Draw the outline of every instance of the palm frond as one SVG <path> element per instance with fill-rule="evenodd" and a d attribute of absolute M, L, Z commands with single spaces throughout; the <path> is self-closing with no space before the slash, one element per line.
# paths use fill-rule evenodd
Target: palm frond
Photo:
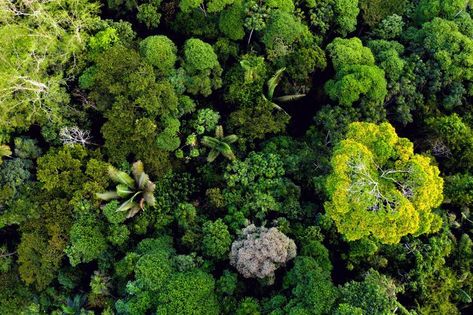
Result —
<path fill-rule="evenodd" d="M 132 166 L 132 172 L 134 176 L 136 182 L 139 182 L 139 180 L 141 176 L 144 172 L 144 166 L 141 160 L 137 160 L 139 161 L 134 162 Z"/>
<path fill-rule="evenodd" d="M 108 201 L 114 199 L 118 199 L 119 197 L 119 196 L 116 191 L 106 191 L 108 192 L 100 193 L 96 193 L 96 197 L 99 199 L 106 201 Z"/>
<path fill-rule="evenodd" d="M 134 199 L 138 193 L 132 197 L 121 204 L 116 211 L 117 212 L 124 212 L 129 210 L 135 206 L 138 205 L 134 200 Z"/>
<path fill-rule="evenodd" d="M 129 187 L 133 187 L 135 183 L 135 182 L 127 173 L 118 170 L 112 166 L 109 166 L 108 171 L 110 177 L 111 177 L 113 181 L 123 184 Z"/>
<path fill-rule="evenodd" d="M 216 128 L 215 133 L 216 138 L 220 138 L 219 139 L 224 137 L 223 127 L 220 125 L 219 124 Z"/>
<path fill-rule="evenodd" d="M 276 71 L 276 73 L 267 81 L 268 93 L 268 98 L 270 101 L 273 97 L 275 89 L 279 83 L 281 79 L 282 75 L 286 69 L 285 67 Z"/>
<path fill-rule="evenodd" d="M 154 196 L 153 192 L 148 192 L 144 193 L 143 197 L 145 201 L 149 206 L 154 207 L 156 203 L 156 200 Z"/>
<path fill-rule="evenodd" d="M 220 142 L 218 139 L 212 137 L 206 136 L 204 136 L 201 141 L 201 143 L 205 146 L 212 148 L 214 148 L 218 146 Z"/>
<path fill-rule="evenodd" d="M 116 192 L 119 197 L 123 198 L 127 197 L 135 192 L 126 185 L 122 184 L 118 184 L 116 187 Z"/>
<path fill-rule="evenodd" d="M 231 147 L 226 143 L 225 142 L 221 142 L 220 147 L 219 145 L 218 150 L 222 155 L 231 160 L 233 160 L 236 158 L 233 152 Z"/>
<path fill-rule="evenodd" d="M 146 173 L 142 172 L 137 181 L 138 185 L 138 186 L 140 189 L 144 189 L 149 181 L 149 177 Z"/>
<path fill-rule="evenodd" d="M 234 135 L 230 135 L 225 137 L 221 140 L 224 142 L 230 144 L 236 142 L 238 140 L 238 136 Z"/>
<path fill-rule="evenodd" d="M 274 101 L 285 103 L 288 102 L 292 102 L 300 99 L 306 96 L 306 94 L 295 94 L 291 95 L 287 95 L 274 98 Z"/>
<path fill-rule="evenodd" d="M 211 150 L 208 155 L 207 160 L 208 162 L 212 162 L 217 158 L 220 153 L 217 149 L 211 149 Z"/>
<path fill-rule="evenodd" d="M 142 211 L 142 209 L 139 204 L 137 204 L 133 206 L 128 212 L 126 218 L 131 218 L 135 216 L 141 209 Z"/>

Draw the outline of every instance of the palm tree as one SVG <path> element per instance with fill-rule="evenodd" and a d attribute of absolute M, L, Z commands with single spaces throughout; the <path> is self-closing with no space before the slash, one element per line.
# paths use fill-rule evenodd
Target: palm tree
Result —
<path fill-rule="evenodd" d="M 2 164 L 2 158 L 5 156 L 9 157 L 10 155 L 11 157 L 12 152 L 9 146 L 7 145 L 0 145 L 0 164 Z"/>
<path fill-rule="evenodd" d="M 109 176 L 117 183 L 115 191 L 110 191 L 103 193 L 97 193 L 96 195 L 99 199 L 107 201 L 114 199 L 129 198 L 122 203 L 116 211 L 128 211 L 127 218 L 130 218 L 136 215 L 140 210 L 144 209 L 145 204 L 149 206 L 155 206 L 155 198 L 153 194 L 155 187 L 155 183 L 151 182 L 148 175 L 144 171 L 143 163 L 140 161 L 134 162 L 132 168 L 133 178 L 125 172 L 119 171 L 111 165 L 109 168 Z"/>
<path fill-rule="evenodd" d="M 233 160 L 236 158 L 230 146 L 231 143 L 233 143 L 239 138 L 235 135 L 224 136 L 223 127 L 220 125 L 216 127 L 215 137 L 205 136 L 202 138 L 201 143 L 211 149 L 207 158 L 207 162 L 212 162 L 221 154 L 228 159 Z"/>
<path fill-rule="evenodd" d="M 306 96 L 306 94 L 298 94 L 286 95 L 274 98 L 274 92 L 279 83 L 286 68 L 285 67 L 276 71 L 276 72 L 267 82 L 267 96 L 263 95 L 263 97 L 265 100 L 270 102 L 274 109 L 284 111 L 287 115 L 287 113 L 281 106 L 277 105 L 274 101 L 284 103 L 293 101 L 297 100 Z"/>

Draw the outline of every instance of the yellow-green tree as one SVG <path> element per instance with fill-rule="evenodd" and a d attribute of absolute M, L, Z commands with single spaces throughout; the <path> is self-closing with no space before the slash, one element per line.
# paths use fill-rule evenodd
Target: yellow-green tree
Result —
<path fill-rule="evenodd" d="M 336 145 L 331 161 L 332 173 L 327 177 L 326 186 L 330 201 L 325 203 L 325 209 L 336 224 L 338 231 L 349 240 L 357 240 L 371 235 L 384 243 L 397 243 L 402 236 L 409 234 L 417 235 L 436 231 L 440 228 L 441 220 L 440 216 L 431 212 L 432 208 L 438 207 L 443 199 L 443 180 L 439 175 L 439 169 L 431 163 L 431 158 L 414 153 L 413 144 L 406 138 L 400 138 L 389 123 L 378 124 L 359 122 L 354 122 L 349 125 L 346 137 Z"/>

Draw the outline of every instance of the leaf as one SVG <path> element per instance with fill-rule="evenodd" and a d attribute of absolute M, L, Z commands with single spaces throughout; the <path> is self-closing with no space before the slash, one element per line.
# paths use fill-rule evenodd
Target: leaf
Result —
<path fill-rule="evenodd" d="M 279 83 L 282 76 L 286 68 L 285 67 L 276 71 L 276 73 L 267 81 L 268 93 L 268 99 L 271 100 L 272 100 L 274 93 L 275 89 Z"/>
<path fill-rule="evenodd" d="M 112 179 L 114 181 L 125 185 L 131 188 L 135 185 L 135 181 L 126 173 L 122 171 L 118 171 L 117 169 L 112 166 L 109 166 L 108 171 L 109 175 Z"/>
<path fill-rule="evenodd" d="M 218 149 L 221 154 L 227 158 L 231 160 L 233 160 L 236 158 L 233 152 L 231 147 L 226 143 L 222 142 Z"/>
<path fill-rule="evenodd" d="M 104 193 L 96 193 L 96 197 L 99 199 L 106 201 L 114 199 L 118 199 L 119 197 L 119 196 L 116 191 L 108 191 Z"/>
<path fill-rule="evenodd" d="M 149 206 L 154 207 L 156 203 L 156 200 L 153 193 L 151 192 L 146 192 L 143 196 L 143 197 L 145 201 Z"/>
<path fill-rule="evenodd" d="M 207 159 L 208 162 L 212 162 L 217 158 L 220 153 L 218 150 L 214 149 L 212 149 L 209 153 Z"/>
<path fill-rule="evenodd" d="M 238 140 L 238 136 L 234 135 L 230 135 L 225 137 L 221 140 L 224 142 L 228 144 L 230 144 L 236 142 Z"/>
<path fill-rule="evenodd" d="M 287 95 L 274 98 L 274 101 L 281 102 L 283 103 L 295 101 L 300 99 L 306 96 L 306 94 L 295 94 L 291 95 Z"/>
<path fill-rule="evenodd" d="M 206 136 L 204 136 L 201 141 L 201 143 L 205 146 L 212 148 L 212 149 L 217 147 L 220 143 L 221 142 L 217 139 L 212 137 Z"/>
<path fill-rule="evenodd" d="M 139 180 L 141 176 L 144 172 L 144 166 L 141 160 L 137 160 L 139 161 L 134 162 L 132 166 L 132 172 L 134 176 L 136 182 L 139 182 Z"/>
<path fill-rule="evenodd" d="M 116 192 L 118 196 L 124 198 L 124 197 L 128 197 L 131 194 L 135 192 L 128 187 L 128 186 L 122 184 L 118 184 L 116 187 Z"/>
<path fill-rule="evenodd" d="M 155 188 L 156 188 L 156 184 L 150 181 L 149 180 L 146 184 L 145 188 L 144 189 L 145 194 L 147 192 L 152 192 L 150 193 L 154 192 Z"/>
<path fill-rule="evenodd" d="M 142 172 L 138 180 L 138 186 L 140 189 L 144 189 L 146 185 L 149 181 L 149 177 L 146 173 Z"/>
<path fill-rule="evenodd" d="M 135 216 L 142 208 L 137 204 L 131 208 L 126 217 L 127 218 L 131 218 Z"/>
<path fill-rule="evenodd" d="M 139 206 L 138 205 L 137 203 L 133 201 L 133 198 L 131 198 L 121 204 L 120 207 L 115 211 L 118 212 L 123 212 L 127 211 L 135 206 Z"/>
<path fill-rule="evenodd" d="M 220 139 L 224 137 L 223 127 L 220 125 L 219 124 L 216 128 L 215 133 L 216 138 Z"/>

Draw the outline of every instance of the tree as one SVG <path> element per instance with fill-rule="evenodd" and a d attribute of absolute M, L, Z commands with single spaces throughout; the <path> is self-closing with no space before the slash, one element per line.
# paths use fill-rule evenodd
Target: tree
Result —
<path fill-rule="evenodd" d="M 67 255 L 72 266 L 76 266 L 80 263 L 87 263 L 96 259 L 106 251 L 107 247 L 107 243 L 105 238 L 101 231 L 100 226 L 96 224 L 97 218 L 92 215 L 84 215 L 71 227 L 70 234 L 70 245 L 63 250 Z"/>
<path fill-rule="evenodd" d="M 177 54 L 177 48 L 173 42 L 167 37 L 163 35 L 156 35 L 154 36 L 150 36 L 146 38 L 140 42 L 140 51 L 147 61 L 160 71 L 162 74 L 166 75 L 173 69 L 177 59 L 176 52 Z"/>
<path fill-rule="evenodd" d="M 306 314 L 324 314 L 329 313 L 338 295 L 337 289 L 331 281 L 330 270 L 323 269 L 314 258 L 303 256 L 298 256 L 295 260 L 293 268 L 289 271 L 284 279 L 284 288 L 289 288 L 291 291 L 291 296 L 287 304 L 284 308 L 285 313 Z"/>
<path fill-rule="evenodd" d="M 431 138 L 430 141 L 432 153 L 440 158 L 446 158 L 444 163 L 448 168 L 455 169 L 461 168 L 464 169 L 469 169 L 473 158 L 473 153 L 471 144 L 473 143 L 473 131 L 468 124 L 465 123 L 461 117 L 456 114 L 454 114 L 447 116 L 433 117 L 426 119 L 426 124 Z M 449 159 L 449 157 L 454 157 L 454 159 Z"/>
<path fill-rule="evenodd" d="M 365 276 L 362 282 L 351 281 L 340 288 L 340 294 L 341 302 L 350 306 L 362 309 L 363 314 L 371 315 L 380 314 L 392 314 L 400 305 L 396 298 L 396 294 L 401 291 L 401 288 L 397 287 L 393 280 L 372 269 L 371 268 Z"/>
<path fill-rule="evenodd" d="M 214 292 L 215 282 L 212 276 L 200 270 L 175 273 L 171 275 L 169 281 L 165 284 L 157 298 L 157 307 L 156 314 L 160 315 L 171 314 L 202 314 L 215 315 L 219 314 L 219 305 L 216 296 Z"/>
<path fill-rule="evenodd" d="M 362 12 L 363 21 L 371 27 L 378 25 L 382 20 L 389 16 L 393 14 L 403 15 L 409 6 L 409 1 L 403 0 L 359 0 L 359 6 Z"/>
<path fill-rule="evenodd" d="M 465 98 L 472 94 L 468 87 L 473 77 L 472 67 L 470 61 L 473 55 L 473 41 L 463 27 L 460 27 L 454 22 L 435 17 L 432 21 L 422 24 L 422 28 L 416 32 L 412 32 L 406 39 L 410 44 L 410 49 L 422 51 L 423 57 L 415 56 L 416 60 L 415 68 L 416 74 L 417 88 L 424 96 L 426 105 L 421 108 L 423 114 L 428 115 L 433 109 L 440 108 L 449 111 L 460 106 Z M 442 104 L 438 107 L 437 104 Z"/>
<path fill-rule="evenodd" d="M 183 67 L 187 73 L 186 84 L 187 91 L 192 94 L 201 94 L 204 96 L 210 95 L 213 89 L 221 88 L 221 77 L 222 69 L 218 61 L 218 58 L 211 45 L 195 38 L 191 38 L 186 41 L 184 45 L 184 56 Z"/>
<path fill-rule="evenodd" d="M 369 48 L 363 46 L 361 41 L 357 38 L 345 39 L 337 38 L 327 46 L 334 67 L 336 71 L 335 79 L 327 81 L 325 85 L 325 90 L 331 99 L 336 101 L 343 106 L 353 106 L 351 105 L 359 100 L 362 114 L 371 120 L 377 121 L 384 119 L 384 110 L 383 106 L 384 100 L 387 94 L 385 75 L 384 71 L 374 64 L 374 57 Z"/>
<path fill-rule="evenodd" d="M 258 220 L 264 223 L 264 218 L 270 213 L 276 213 L 290 217 L 297 217 L 301 210 L 299 202 L 300 192 L 300 188 L 287 178 L 285 176 L 284 164 L 279 156 L 273 153 L 266 153 L 250 152 L 246 159 L 242 161 L 237 160 L 228 165 L 224 176 L 226 183 L 226 187 L 223 192 L 228 213 L 225 220 L 230 227 L 237 230 L 246 225 L 244 218 L 248 219 L 252 221 Z"/>
<path fill-rule="evenodd" d="M 217 219 L 215 222 L 209 221 L 205 222 L 202 228 L 203 238 L 202 243 L 202 247 L 204 254 L 210 257 L 218 259 L 222 259 L 226 258 L 232 243 L 232 239 L 228 230 L 227 226 L 221 219 Z"/>
<path fill-rule="evenodd" d="M 33 123 L 43 123 L 49 122 L 57 125 L 61 125 L 66 116 L 71 113 L 65 106 L 69 104 L 69 97 L 65 89 L 68 78 L 81 70 L 84 49 L 89 34 L 94 28 L 98 20 L 99 6 L 96 1 L 66 0 L 60 0 L 53 3 L 41 1 L 4 2 L 0 7 L 0 14 L 2 21 L 0 28 L 0 40 L 3 44 L 0 49 L 0 129 L 9 132 L 15 129 L 26 130 Z"/>
<path fill-rule="evenodd" d="M 208 12 L 210 13 L 219 12 L 225 8 L 227 6 L 232 4 L 235 0 L 206 0 L 204 5 L 204 0 L 182 0 L 179 5 L 182 11 L 187 12 L 193 9 L 197 9 L 198 8 L 204 12 L 204 13 Z"/>
<path fill-rule="evenodd" d="M 223 131 L 223 127 L 220 125 L 215 128 L 215 137 L 205 136 L 201 139 L 202 144 L 210 148 L 211 149 L 207 158 L 207 162 L 213 162 L 221 153 L 225 157 L 230 160 L 234 160 L 236 158 L 229 144 L 231 144 L 238 140 L 238 137 L 235 135 L 224 136 Z"/>
<path fill-rule="evenodd" d="M 420 0 L 416 8 L 416 18 L 418 23 L 421 24 L 429 21 L 436 17 L 441 17 L 447 19 L 452 19 L 458 15 L 461 11 L 466 10 L 467 6 L 470 5 L 469 0 L 454 0 L 450 1 L 432 0 Z"/>
<path fill-rule="evenodd" d="M 222 33 L 227 37 L 232 40 L 241 40 L 245 35 L 244 23 L 245 13 L 244 8 L 243 1 L 236 1 L 233 4 L 221 12 L 219 20 L 219 28 Z"/>
<path fill-rule="evenodd" d="M 440 205 L 443 199 L 443 183 L 438 167 L 431 165 L 431 158 L 413 153 L 413 144 L 407 139 L 398 137 L 393 127 L 388 123 L 377 124 L 356 122 L 349 125 L 347 135 L 335 148 L 331 159 L 332 173 L 327 177 L 326 187 L 330 200 L 323 205 L 330 217 L 334 220 L 339 232 L 349 240 L 356 240 L 371 235 L 384 243 L 397 243 L 402 236 L 409 234 L 418 235 L 435 231 L 440 228 L 441 218 L 430 210 Z"/>
<path fill-rule="evenodd" d="M 298 40 L 300 40 L 303 35 L 308 32 L 307 27 L 296 19 L 292 14 L 282 11 L 275 11 L 270 18 L 267 27 L 265 28 L 263 36 L 261 40 L 264 44 L 267 50 L 276 49 L 285 47 L 286 49 Z"/>
<path fill-rule="evenodd" d="M 274 281 L 274 271 L 296 256 L 296 246 L 294 242 L 276 228 L 272 228 L 268 229 L 264 227 L 259 228 L 254 225 L 249 225 L 241 231 L 239 239 L 233 242 L 230 255 L 230 264 L 236 268 L 245 278 L 257 278 L 262 279 L 271 285 Z"/>
<path fill-rule="evenodd" d="M 138 11 L 136 15 L 137 19 L 141 22 L 145 24 L 149 28 L 157 28 L 160 23 L 161 15 L 159 12 L 159 8 L 161 4 L 162 0 L 149 0 L 149 3 L 145 3 L 138 5 L 137 9 Z"/>
<path fill-rule="evenodd" d="M 357 17 L 360 11 L 358 7 L 359 1 L 357 0 L 353 1 L 341 0 L 322 0 L 318 1 L 307 1 L 306 4 L 309 12 L 310 26 L 316 35 L 318 43 L 322 42 L 325 36 L 330 30 L 342 36 L 346 36 L 349 33 L 355 30 L 357 23 Z"/>
<path fill-rule="evenodd" d="M 123 171 L 119 171 L 112 166 L 109 166 L 108 172 L 113 181 L 117 182 L 116 190 L 103 193 L 96 193 L 97 198 L 107 201 L 109 200 L 123 198 L 129 198 L 116 209 L 116 212 L 127 212 L 127 218 L 130 218 L 136 215 L 139 211 L 144 209 L 145 205 L 150 207 L 154 207 L 156 202 L 155 198 L 153 194 L 156 185 L 150 181 L 149 176 L 144 171 L 144 166 L 141 161 L 137 161 L 132 165 L 133 178 Z M 134 201 L 138 196 L 138 201 Z"/>
<path fill-rule="evenodd" d="M 79 145 L 70 145 L 57 149 L 52 149 L 47 153 L 38 159 L 37 177 L 39 181 L 43 183 L 43 188 L 49 191 L 63 192 L 71 195 L 75 192 L 81 190 L 83 184 L 86 180 L 86 176 L 84 172 L 85 160 L 88 155 L 88 151 L 83 147 Z"/>

